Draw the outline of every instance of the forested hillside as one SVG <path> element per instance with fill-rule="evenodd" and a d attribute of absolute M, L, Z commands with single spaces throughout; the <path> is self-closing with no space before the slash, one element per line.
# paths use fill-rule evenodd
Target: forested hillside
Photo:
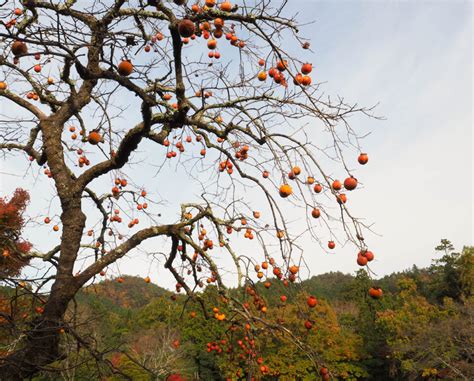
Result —
<path fill-rule="evenodd" d="M 444 240 L 437 249 L 440 254 L 429 268 L 419 269 L 415 267 L 402 273 L 395 273 L 380 279 L 377 284 L 383 291 L 382 298 L 370 298 L 366 290 L 375 285 L 362 269 L 354 276 L 337 272 L 315 276 L 301 284 L 295 283 L 286 284 L 275 279 L 256 284 L 254 291 L 271 307 L 262 311 L 270 321 L 275 321 L 302 335 L 302 339 L 311 345 L 323 365 L 323 380 L 330 377 L 324 374 L 326 367 L 333 379 L 405 380 L 426 379 L 471 379 L 474 375 L 474 339 L 473 335 L 474 307 L 473 293 L 474 277 L 474 247 L 466 247 L 458 254 L 448 241 Z M 186 299 L 184 295 L 170 292 L 140 278 L 126 277 L 109 279 L 88 287 L 78 295 L 74 304 L 76 322 L 63 331 L 62 348 L 68 356 L 57 374 L 53 368 L 33 379 L 38 380 L 120 380 L 124 379 L 141 380 L 244 380 L 250 356 L 260 365 L 251 376 L 256 380 L 315 380 L 320 372 L 297 346 L 291 343 L 285 332 L 273 334 L 257 321 L 245 326 L 236 326 L 226 329 L 221 320 L 226 313 L 225 305 L 214 287 L 209 287 L 201 294 L 204 310 L 199 302 Z M 1 294 L 18 294 L 14 306 L 2 304 L 4 313 L 35 314 L 35 306 L 24 291 L 4 288 Z M 306 301 L 309 295 L 316 296 L 317 304 L 311 312 L 310 321 L 305 317 Z M 249 290 L 234 290 L 235 298 L 250 303 Z M 3 330 L 0 336 L 5 344 L 13 333 Z M 80 345 L 74 344 L 73 337 L 81 337 Z"/>

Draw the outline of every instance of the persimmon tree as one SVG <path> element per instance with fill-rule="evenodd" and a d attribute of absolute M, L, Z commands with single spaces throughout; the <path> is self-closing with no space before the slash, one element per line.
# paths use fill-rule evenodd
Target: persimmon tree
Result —
<path fill-rule="evenodd" d="M 288 15 L 287 1 L 207 1 L 203 2 L 126 0 L 88 1 L 27 0 L 20 2 L 3 1 L 0 10 L 1 65 L 0 92 L 2 108 L 0 148 L 6 160 L 23 155 L 45 175 L 44 180 L 54 183 L 54 198 L 59 200 L 57 217 L 45 215 L 41 223 L 48 224 L 57 243 L 44 252 L 32 249 L 29 257 L 41 258 L 49 270 L 42 279 L 1 275 L 10 282 L 28 282 L 33 290 L 42 286 L 44 305 L 0 361 L 0 378 L 5 380 L 29 377 L 60 358 L 60 335 L 75 333 L 65 316 L 77 292 L 127 255 L 133 255 L 144 242 L 153 240 L 162 264 L 176 278 L 176 288 L 201 305 L 203 314 L 230 326 L 247 326 L 251 337 L 265 329 L 278 331 L 290 337 L 316 365 L 319 357 L 283 324 L 267 323 L 265 314 L 270 307 L 255 291 L 254 282 L 271 275 L 286 284 L 297 280 L 305 263 L 297 238 L 306 233 L 324 250 L 333 250 L 337 243 L 353 243 L 358 265 L 365 266 L 374 258 L 364 240 L 365 225 L 349 211 L 347 193 L 359 185 L 352 173 L 357 163 L 366 164 L 369 158 L 359 148 L 359 137 L 347 120 L 354 112 L 369 115 L 371 110 L 346 103 L 343 98 L 332 99 L 323 93 L 311 63 L 306 62 L 311 43 L 299 35 L 298 21 Z M 173 179 L 160 177 L 170 165 L 185 171 L 188 184 L 194 184 L 202 196 L 179 205 L 175 217 L 161 218 L 160 200 L 132 181 L 138 159 L 140 166 L 152 161 L 156 169 L 149 176 L 165 183 Z M 230 258 L 237 284 L 254 303 L 229 292 L 223 273 L 222 257 Z M 201 300 L 199 290 L 207 284 L 217 287 L 224 307 L 211 309 Z M 288 210 L 308 226 L 292 232 Z M 300 311 L 305 329 L 311 328 L 311 306 Z M 253 240 L 251 256 L 240 251 L 238 241 Z M 247 352 L 248 368 L 259 370 L 252 347 Z M 143 146 L 152 147 L 144 158 L 140 151 Z"/>

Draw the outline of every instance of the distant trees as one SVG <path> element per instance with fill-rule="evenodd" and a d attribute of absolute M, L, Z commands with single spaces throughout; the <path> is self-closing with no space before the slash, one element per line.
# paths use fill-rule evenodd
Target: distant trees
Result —
<path fill-rule="evenodd" d="M 341 325 L 339 318 L 330 303 L 323 299 L 319 299 L 310 320 L 313 329 L 307 331 L 301 323 L 302 312 L 307 308 L 302 301 L 306 300 L 309 294 L 297 294 L 280 305 L 275 320 L 282 320 L 294 332 L 299 332 L 305 344 L 310 345 L 322 360 L 322 365 L 328 368 L 340 379 L 359 379 L 369 376 L 366 369 L 360 361 L 365 355 L 362 338 L 348 326 Z M 277 369 L 282 379 L 289 379 L 314 380 L 314 375 L 319 373 L 320 369 L 315 367 L 308 359 L 301 355 L 300 351 L 285 340 L 283 336 L 275 338 L 267 334 L 262 342 L 262 353 L 265 359 L 265 364 L 271 369 Z"/>
<path fill-rule="evenodd" d="M 443 305 L 433 305 L 417 293 L 416 284 L 412 279 L 402 278 L 399 283 L 400 291 L 396 297 L 396 307 L 377 313 L 376 324 L 384 330 L 383 335 L 390 349 L 389 360 L 392 364 L 392 368 L 402 379 L 413 380 L 420 378 L 435 378 L 439 375 L 449 379 L 471 379 L 474 374 L 474 365 L 472 361 L 474 357 L 474 335 L 472 330 L 474 319 L 474 302 L 472 298 L 467 300 L 465 304 L 455 304 L 451 299 L 447 299 Z"/>
<path fill-rule="evenodd" d="M 474 349 L 473 343 L 474 301 L 466 286 L 458 299 L 446 297 L 439 302 L 434 296 L 445 286 L 436 276 L 450 271 L 449 265 L 435 263 L 438 271 L 432 272 L 432 267 L 413 269 L 382 278 L 378 282 L 385 290 L 383 299 L 372 299 L 366 294 L 367 286 L 374 283 L 363 270 L 353 276 L 336 273 L 319 275 L 299 284 L 290 284 L 286 287 L 272 278 L 255 284 L 259 297 L 273 307 L 265 320 L 269 327 L 284 327 L 296 335 L 304 346 L 309 346 L 336 379 L 399 380 L 473 379 Z M 110 280 L 89 286 L 78 294 L 76 316 L 79 325 L 69 327 L 72 331 L 60 342 L 67 358 L 52 364 L 49 372 L 43 372 L 35 377 L 35 381 L 57 380 L 59 373 L 64 380 L 102 379 L 111 381 L 127 379 L 148 381 L 178 373 L 187 380 L 197 377 L 207 380 L 244 380 L 249 368 L 260 376 L 261 380 L 288 379 L 314 380 L 314 375 L 320 371 L 305 354 L 282 332 L 257 325 L 233 324 L 228 328 L 215 318 L 208 320 L 198 312 L 201 304 L 144 282 L 142 278 L 125 277 L 123 283 Z M 210 286 L 200 294 L 211 315 L 218 305 L 219 312 L 227 315 L 231 312 L 226 306 L 219 305 L 221 297 L 216 287 Z M 17 298 L 21 303 L 17 314 L 31 313 L 31 295 L 25 289 L 25 294 Z M 471 260 L 474 248 L 466 247 L 457 256 L 456 268 Z M 243 299 L 240 291 L 234 288 L 230 294 L 242 303 L 253 300 L 250 294 Z M 315 307 L 309 309 L 307 302 L 308 294 L 301 289 L 310 291 L 318 299 Z M 68 337 L 75 333 L 84 341 L 79 346 Z M 469 279 L 466 266 L 460 273 L 464 283 Z M 13 289 L 2 289 L 0 295 L 17 291 Z M 303 323 L 307 318 L 312 325 L 309 331 Z M 6 337 L 2 343 L 9 343 L 5 329 L 0 337 Z M 104 356 L 98 364 L 93 356 Z M 420 290 L 417 284 L 432 285 Z M 258 354 L 252 358 L 252 347 Z M 147 297 L 137 298 L 140 292 Z"/>
<path fill-rule="evenodd" d="M 449 240 L 442 239 L 440 245 L 436 246 L 436 251 L 444 253 L 440 259 L 435 259 L 433 265 L 428 269 L 430 276 L 430 288 L 433 295 L 437 301 L 442 301 L 445 296 L 459 301 L 474 295 L 474 249 L 466 247 L 461 253 L 455 251 L 453 246 Z"/>
<path fill-rule="evenodd" d="M 385 303 L 385 310 L 377 312 L 375 321 L 379 332 L 388 346 L 392 372 L 403 379 L 414 380 L 421 377 L 425 379 L 439 378 L 471 380 L 474 375 L 474 301 L 473 297 L 474 267 L 474 247 L 464 247 L 461 253 L 455 251 L 453 246 L 449 240 L 443 239 L 435 249 L 445 254 L 439 259 L 435 259 L 433 264 L 427 269 L 416 269 L 398 276 L 397 291 L 390 299 L 390 304 Z M 423 290 L 419 290 L 417 285 L 421 285 Z"/>
<path fill-rule="evenodd" d="M 194 365 L 193 359 L 188 357 L 181 344 L 179 330 L 171 324 L 167 324 L 164 328 L 145 329 L 138 332 L 134 335 L 134 341 L 129 344 L 129 350 L 123 352 L 120 357 L 121 365 L 120 367 L 121 371 L 130 376 L 134 380 L 142 379 L 149 380 L 152 375 L 157 379 L 162 379 L 179 369 L 186 372 Z M 117 375 L 117 380 L 124 379 Z"/>
<path fill-rule="evenodd" d="M 470 380 L 474 378 L 474 307 L 472 262 L 474 247 L 465 247 L 458 254 L 448 240 L 441 243 L 443 256 L 426 269 L 416 268 L 382 278 L 377 282 L 386 290 L 382 299 L 372 300 L 365 291 L 373 282 L 364 271 L 359 271 L 355 277 L 338 273 L 324 274 L 305 281 L 303 285 L 291 284 L 286 287 L 273 279 L 255 284 L 259 297 L 274 307 L 264 322 L 270 327 L 284 327 L 297 336 L 302 345 L 309 346 L 321 361 L 323 369 L 327 367 L 337 379 Z M 322 371 L 279 329 L 266 329 L 264 325 L 253 327 L 235 323 L 228 329 L 216 319 L 206 319 L 198 312 L 200 304 L 152 285 L 148 285 L 140 278 L 125 277 L 124 282 L 108 281 L 87 287 L 78 294 L 74 314 L 79 324 L 69 326 L 70 332 L 61 342 L 61 350 L 68 356 L 51 364 L 48 372 L 40 372 L 33 381 L 105 379 L 109 381 L 128 380 L 148 381 L 162 379 L 188 380 L 197 375 L 206 380 L 244 380 L 248 370 L 253 369 L 263 380 L 282 379 L 314 380 L 314 375 Z M 41 303 L 28 288 L 5 288 L 0 288 L 0 348 L 6 348 L 37 307 L 41 309 Z M 200 295 L 212 314 L 223 298 L 216 287 L 210 286 Z M 308 315 L 307 295 L 302 288 L 317 296 L 317 303 Z M 19 192 L 20 197 L 3 200 L 4 204 L 23 205 L 27 198 Z M 19 222 L 22 208 L 10 207 L 10 220 Z M 244 303 L 240 291 L 233 289 L 231 295 Z M 219 305 L 219 313 L 230 314 L 229 308 Z M 312 328 L 308 330 L 301 322 L 308 318 Z M 81 339 L 79 343 L 69 337 L 74 335 Z M 9 300 L 16 300 L 14 307 L 7 304 Z M 259 354 L 252 358 L 252 347 Z M 420 290 L 418 284 L 427 285 Z"/>

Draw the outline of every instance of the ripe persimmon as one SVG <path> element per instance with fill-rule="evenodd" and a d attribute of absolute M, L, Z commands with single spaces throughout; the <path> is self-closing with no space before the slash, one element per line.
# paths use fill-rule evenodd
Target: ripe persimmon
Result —
<path fill-rule="evenodd" d="M 123 76 L 129 76 L 133 71 L 133 67 L 132 63 L 128 60 L 123 60 L 119 63 L 118 68 L 118 73 Z"/>
<path fill-rule="evenodd" d="M 340 181 L 338 180 L 334 180 L 332 184 L 332 188 L 337 191 L 342 189 L 342 185 Z"/>
<path fill-rule="evenodd" d="M 195 32 L 195 26 L 194 22 L 188 19 L 184 19 L 179 22 L 178 27 L 178 31 L 181 36 L 185 38 L 191 37 Z"/>
<path fill-rule="evenodd" d="M 221 11 L 227 12 L 231 12 L 233 7 L 230 1 L 224 1 L 220 6 Z"/>
<path fill-rule="evenodd" d="M 28 50 L 27 46 L 24 42 L 20 41 L 16 40 L 18 41 L 13 42 L 11 49 L 14 56 L 17 56 L 25 54 L 29 51 Z"/>
<path fill-rule="evenodd" d="M 312 82 L 312 81 L 311 77 L 310 77 L 306 75 L 307 76 L 303 76 L 301 84 L 304 86 L 309 86 Z"/>
<path fill-rule="evenodd" d="M 301 72 L 305 75 L 310 74 L 312 70 L 312 64 L 308 63 L 306 63 L 302 65 Z"/>
<path fill-rule="evenodd" d="M 102 138 L 102 137 L 99 132 L 95 131 L 91 131 L 89 134 L 87 139 L 90 144 L 95 145 L 99 144 L 101 142 Z"/>
<path fill-rule="evenodd" d="M 347 201 L 347 197 L 344 193 L 340 193 L 342 194 L 337 195 L 336 199 L 339 204 L 345 204 Z"/>
<path fill-rule="evenodd" d="M 263 82 L 264 81 L 267 79 L 267 73 L 264 71 L 260 71 L 258 74 L 258 80 Z"/>
<path fill-rule="evenodd" d="M 292 274 L 296 275 L 298 273 L 299 269 L 299 267 L 295 265 L 293 265 L 289 267 L 289 272 Z"/>
<path fill-rule="evenodd" d="M 365 153 L 361 153 L 358 157 L 358 161 L 361 165 L 365 165 L 368 161 L 368 155 Z"/>
<path fill-rule="evenodd" d="M 217 41 L 213 39 L 212 39 L 207 42 L 207 47 L 212 50 L 216 49 L 217 45 Z"/>
<path fill-rule="evenodd" d="M 350 190 L 348 191 L 354 190 L 357 186 L 358 182 L 356 181 L 358 180 L 353 177 L 352 176 L 347 178 L 344 181 L 344 185 L 345 189 Z"/>
<path fill-rule="evenodd" d="M 282 61 L 278 61 L 276 66 L 279 71 L 281 72 L 285 71 L 288 67 L 288 65 L 287 61 L 283 60 Z"/>
<path fill-rule="evenodd" d="M 379 287 L 374 286 L 369 289 L 369 294 L 372 298 L 376 299 L 380 299 L 382 297 L 383 293 L 381 288 Z"/>
<path fill-rule="evenodd" d="M 289 196 L 293 193 L 291 186 L 287 184 L 282 184 L 279 189 L 279 193 L 282 198 L 285 198 Z"/>
<path fill-rule="evenodd" d="M 317 208 L 315 208 L 313 209 L 311 214 L 313 218 L 319 218 L 321 213 L 320 214 L 320 210 Z"/>
<path fill-rule="evenodd" d="M 367 265 L 368 261 L 368 259 L 363 255 L 358 255 L 357 260 L 357 264 L 362 267 Z"/>
<path fill-rule="evenodd" d="M 313 296 L 309 296 L 307 299 L 307 304 L 310 308 L 314 308 L 318 303 L 318 302 L 317 298 Z"/>

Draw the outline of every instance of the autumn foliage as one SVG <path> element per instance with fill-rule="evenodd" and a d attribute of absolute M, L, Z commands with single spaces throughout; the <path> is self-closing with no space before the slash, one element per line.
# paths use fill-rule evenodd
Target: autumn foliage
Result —
<path fill-rule="evenodd" d="M 298 284 L 292 283 L 287 286 L 274 278 L 256 283 L 254 288 L 260 300 L 270 307 L 265 320 L 268 326 L 255 323 L 225 325 L 212 315 L 218 312 L 229 316 L 229 308 L 223 303 L 215 286 L 207 287 L 200 295 L 211 318 L 207 320 L 200 304 L 137 277 L 124 276 L 121 284 L 114 277 L 89 286 L 77 294 L 77 308 L 73 317 L 88 324 L 79 324 L 62 334 L 62 349 L 69 356 L 54 365 L 58 370 L 74 365 L 77 379 L 95 379 L 102 373 L 108 381 L 118 381 L 130 376 L 134 380 L 147 380 L 157 375 L 163 379 L 179 375 L 184 380 L 202 379 L 244 381 L 250 373 L 256 380 L 312 380 L 323 376 L 342 380 L 435 379 L 473 378 L 474 370 L 470 357 L 472 353 L 470 322 L 474 315 L 474 303 L 471 292 L 474 279 L 474 249 L 466 246 L 461 253 L 449 252 L 427 268 L 413 268 L 402 273 L 394 273 L 378 279 L 377 285 L 385 290 L 382 298 L 371 298 L 366 289 L 374 283 L 362 269 L 354 275 L 335 273 L 317 275 Z M 93 342 L 97 351 L 104 351 L 105 362 L 95 363 L 87 349 L 75 346 L 71 340 L 73 334 L 80 334 L 84 340 Z M 298 337 L 301 344 L 310 346 L 321 362 L 317 368 L 286 332 L 268 328 L 276 326 L 285 327 Z M 19 316 L 32 310 L 25 302 L 31 297 L 20 292 L 18 299 L 21 305 L 14 313 Z M 230 294 L 244 303 L 253 301 L 253 296 L 246 291 L 244 298 L 239 289 L 232 289 Z M 2 330 L 0 337 L 0 346 L 8 342 L 12 331 Z M 52 380 L 56 374 L 44 371 L 39 379 Z M 19 290 L 0 289 L 0 298 Z M 115 373 L 111 375 L 107 364 L 113 366 Z M 307 321 L 312 325 L 310 331 L 306 327 Z"/>
<path fill-rule="evenodd" d="M 28 192 L 22 189 L 17 189 L 9 199 L 5 198 L 0 198 L 0 248 L 1 252 L 0 261 L 0 277 L 10 277 L 18 275 L 23 267 L 29 263 L 29 258 L 25 255 L 31 250 L 31 244 L 27 241 L 22 239 L 21 235 L 25 223 L 23 215 L 30 198 Z"/>

